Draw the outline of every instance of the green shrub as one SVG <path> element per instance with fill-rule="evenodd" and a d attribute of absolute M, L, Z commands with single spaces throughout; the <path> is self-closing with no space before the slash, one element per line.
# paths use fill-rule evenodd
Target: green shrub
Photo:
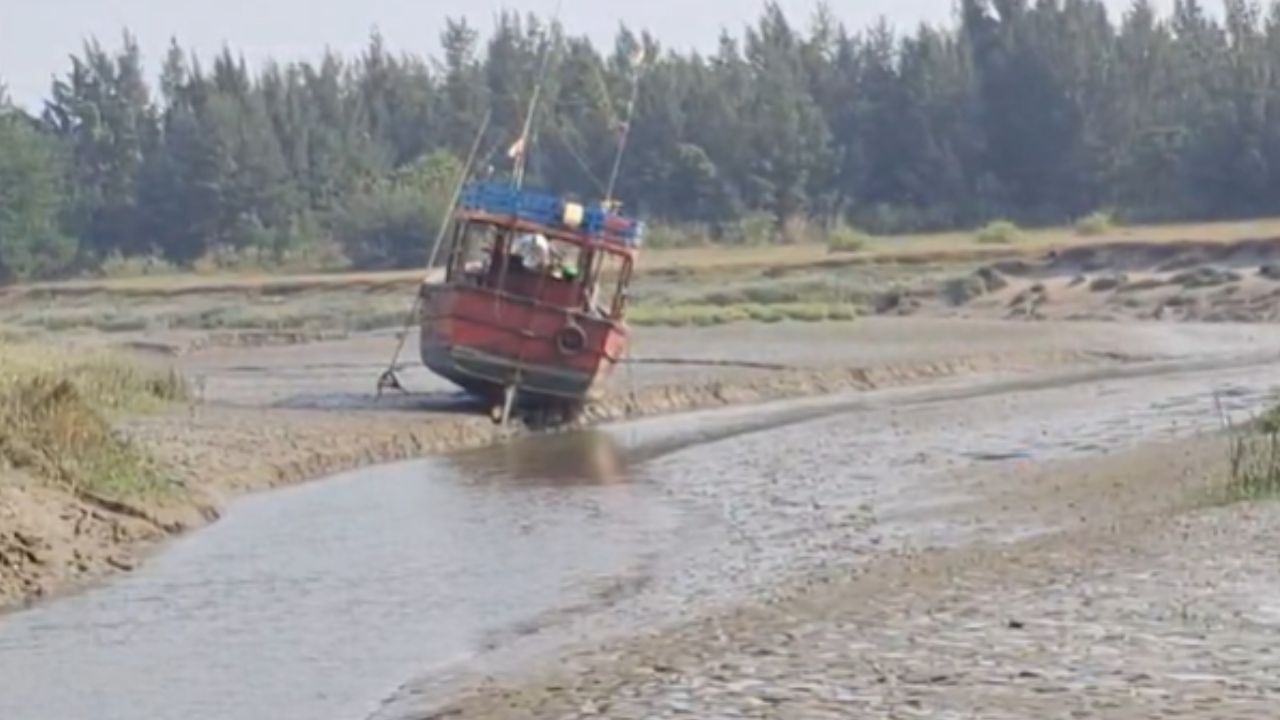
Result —
<path fill-rule="evenodd" d="M 286 272 L 338 272 L 352 268 L 352 262 L 343 251 L 341 245 L 331 239 L 326 238 L 309 242 L 283 250 L 276 265 L 278 270 Z"/>
<path fill-rule="evenodd" d="M 777 224 L 772 214 L 761 212 L 755 212 L 744 216 L 726 230 L 727 239 L 734 243 L 751 246 L 769 245 L 777 239 Z"/>
<path fill-rule="evenodd" d="M 848 225 L 840 224 L 829 231 L 827 235 L 827 243 L 828 251 L 832 253 L 853 253 L 858 252 L 866 248 L 873 239 L 870 235 Z"/>
<path fill-rule="evenodd" d="M 1007 220 L 998 220 L 990 223 L 976 233 L 976 241 L 982 244 L 1015 244 L 1024 238 L 1023 230 L 1016 224 Z"/>
<path fill-rule="evenodd" d="M 826 305 L 816 304 L 800 304 L 792 306 L 788 306 L 784 309 L 784 313 L 791 319 L 803 322 L 820 322 L 828 319 L 829 315 L 828 309 Z"/>
<path fill-rule="evenodd" d="M 1110 211 L 1098 211 L 1077 220 L 1075 224 L 1075 230 L 1078 235 L 1088 237 L 1104 235 L 1112 231 L 1115 226 L 1115 217 Z"/>
<path fill-rule="evenodd" d="M 124 256 L 118 251 L 114 251 L 102 261 L 99 271 L 104 278 L 119 279 L 174 274 L 177 270 L 171 263 L 156 255 L 134 256 Z"/>
<path fill-rule="evenodd" d="M 857 307 L 850 305 L 834 305 L 829 308 L 828 313 L 828 319 L 835 321 L 852 321 L 857 319 L 860 314 Z"/>
<path fill-rule="evenodd" d="M 778 323 L 785 319 L 782 312 L 773 306 L 757 304 L 746 305 L 745 309 L 748 315 L 753 321 L 767 323 Z"/>
<path fill-rule="evenodd" d="M 437 151 L 388 176 L 371 181 L 343 198 L 342 205 L 330 214 L 334 238 L 355 267 L 362 269 L 377 269 L 419 267 L 427 260 L 442 220 L 448 212 L 453 185 L 461 171 L 461 161 L 444 151 Z"/>

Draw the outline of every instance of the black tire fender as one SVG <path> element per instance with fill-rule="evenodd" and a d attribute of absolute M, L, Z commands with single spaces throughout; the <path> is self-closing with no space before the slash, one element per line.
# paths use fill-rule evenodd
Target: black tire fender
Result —
<path fill-rule="evenodd" d="M 587 339 L 585 331 L 579 326 L 575 324 L 569 324 L 559 330 L 555 335 L 556 349 L 563 355 L 575 355 L 581 353 L 586 347 Z"/>

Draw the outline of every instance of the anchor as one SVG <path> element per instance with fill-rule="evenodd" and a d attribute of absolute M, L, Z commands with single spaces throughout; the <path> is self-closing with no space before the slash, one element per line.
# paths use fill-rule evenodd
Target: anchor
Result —
<path fill-rule="evenodd" d="M 401 383 L 396 373 L 394 368 L 388 368 L 379 378 L 377 382 L 377 397 L 381 398 L 383 394 L 384 390 L 392 389 L 397 390 L 404 394 L 408 393 Z"/>

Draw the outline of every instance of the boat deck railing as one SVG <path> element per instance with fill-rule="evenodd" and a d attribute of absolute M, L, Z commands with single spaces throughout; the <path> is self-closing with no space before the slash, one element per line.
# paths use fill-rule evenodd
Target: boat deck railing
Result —
<path fill-rule="evenodd" d="M 641 221 L 625 216 L 599 204 L 589 205 L 570 201 L 553 194 L 520 188 L 501 182 L 478 182 L 467 185 L 460 199 L 460 207 L 464 210 L 500 217 L 508 217 L 534 224 L 600 238 L 606 242 L 634 250 L 642 246 L 644 225 Z"/>

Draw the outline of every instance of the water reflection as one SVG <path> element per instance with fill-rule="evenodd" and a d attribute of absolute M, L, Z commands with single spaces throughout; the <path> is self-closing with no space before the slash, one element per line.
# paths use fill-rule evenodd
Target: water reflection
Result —
<path fill-rule="evenodd" d="M 585 430 L 565 433 L 535 436 L 498 446 L 450 455 L 446 461 L 464 477 L 474 478 L 482 482 L 499 480 L 524 484 L 547 486 L 612 485 L 624 482 L 627 474 L 627 462 L 621 447 L 613 435 L 602 430 Z"/>

